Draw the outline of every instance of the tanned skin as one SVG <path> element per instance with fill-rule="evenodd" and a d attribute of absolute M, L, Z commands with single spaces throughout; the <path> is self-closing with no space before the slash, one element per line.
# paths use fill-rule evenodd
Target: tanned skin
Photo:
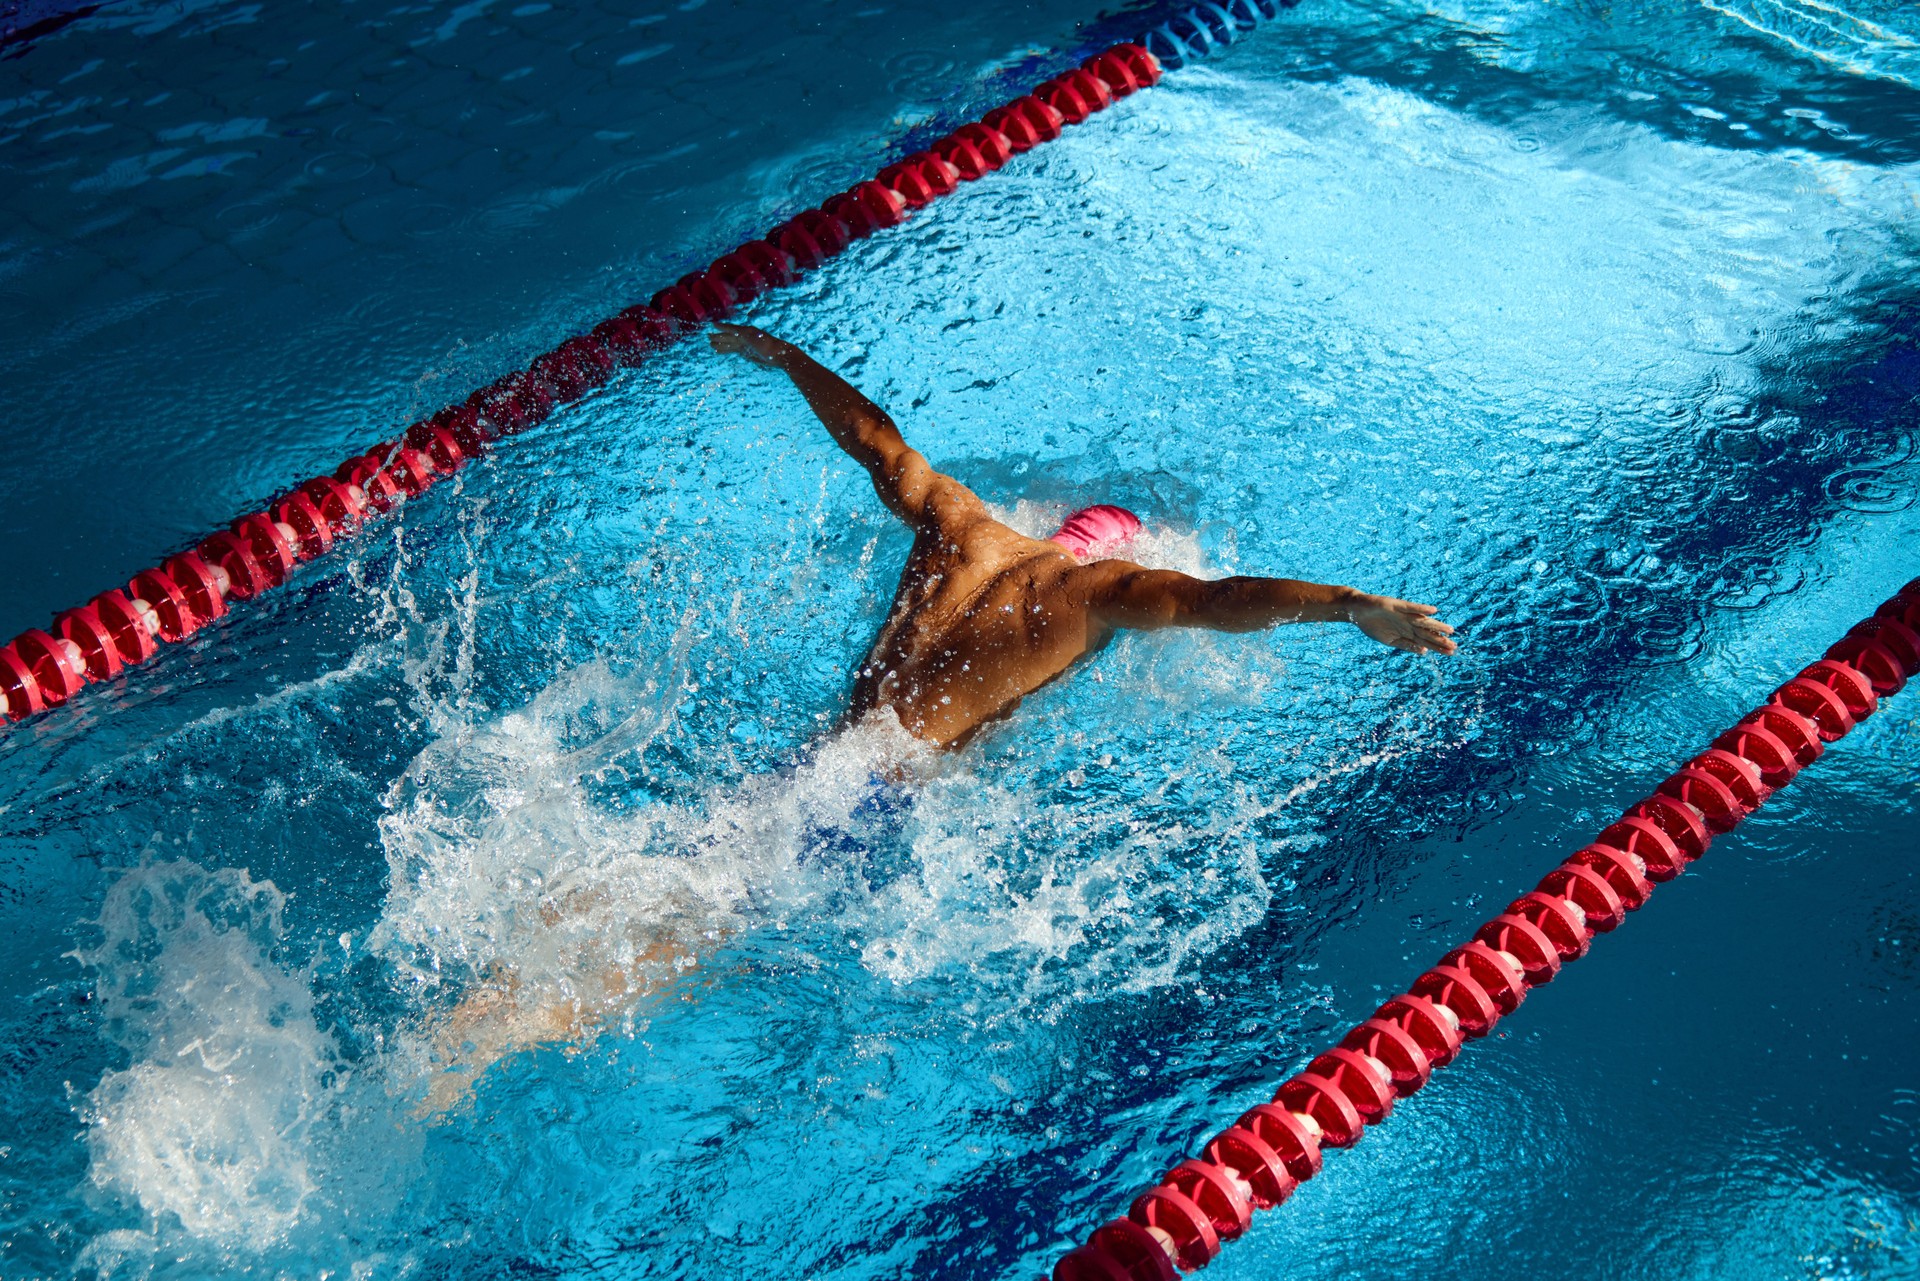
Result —
<path fill-rule="evenodd" d="M 910 734 L 944 748 L 960 748 L 985 725 L 1011 713 L 1023 699 L 1105 645 L 1118 630 L 1184 626 L 1249 632 L 1291 622 L 1349 622 L 1378 642 L 1415 653 L 1453 654 L 1452 627 L 1435 619 L 1436 607 L 1300 580 L 1238 576 L 1210 581 L 1113 558 L 1083 564 L 1061 544 L 1024 536 L 992 517 L 980 499 L 960 481 L 937 471 L 905 441 L 889 416 L 844 380 L 792 345 L 753 327 L 720 324 L 709 339 L 715 352 L 735 354 L 788 375 L 838 445 L 867 470 L 880 500 L 915 531 L 914 542 L 889 615 L 856 678 L 848 718 L 851 722 L 881 708 L 891 709 Z"/>

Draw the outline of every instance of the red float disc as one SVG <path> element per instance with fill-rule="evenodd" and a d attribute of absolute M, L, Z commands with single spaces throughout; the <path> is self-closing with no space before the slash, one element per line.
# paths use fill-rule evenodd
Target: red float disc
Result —
<path fill-rule="evenodd" d="M 1083 123 L 1090 115 L 1111 105 L 1114 99 L 1112 91 L 1104 81 L 1084 68 L 1076 69 L 1037 86 L 1033 95 L 1060 114 L 1067 124 Z"/>
<path fill-rule="evenodd" d="M 1872 683 L 1861 671 L 1850 665 L 1823 658 L 1803 669 L 1799 677 L 1825 686 L 1834 691 L 1842 700 L 1856 723 L 1867 719 L 1877 710 L 1878 702 Z"/>
<path fill-rule="evenodd" d="M 295 546 L 284 534 L 275 518 L 264 512 L 257 512 L 240 518 L 232 524 L 232 532 L 249 545 L 255 556 L 267 569 L 274 585 L 281 584 L 297 565 L 299 557 Z"/>
<path fill-rule="evenodd" d="M 226 615 L 225 589 L 212 567 L 196 554 L 189 552 L 171 558 L 163 564 L 162 570 L 179 587 L 196 618 L 204 625 Z"/>
<path fill-rule="evenodd" d="M 538 356 L 530 364 L 526 372 L 530 378 L 546 388 L 552 396 L 556 405 L 564 405 L 578 398 L 586 390 L 584 373 L 557 347 Z"/>
<path fill-rule="evenodd" d="M 1287 1109 L 1270 1104 L 1260 1104 L 1250 1108 L 1235 1124 L 1255 1134 L 1281 1157 L 1288 1171 L 1297 1182 L 1304 1182 L 1319 1172 L 1322 1166 L 1323 1154 L 1320 1139 L 1302 1120 Z"/>
<path fill-rule="evenodd" d="M 591 331 L 617 363 L 624 366 L 639 364 L 654 347 L 645 341 L 643 327 L 625 315 L 620 315 L 601 323 Z"/>
<path fill-rule="evenodd" d="M 1203 1154 L 1207 1159 L 1235 1173 L 1249 1188 L 1252 1208 L 1267 1209 L 1283 1203 L 1298 1185 L 1278 1152 L 1252 1131 L 1234 1125 L 1208 1143 Z"/>
<path fill-rule="evenodd" d="M 1137 85 L 1142 88 L 1156 85 L 1163 75 L 1163 70 L 1157 58 L 1142 45 L 1130 42 L 1114 46 L 1108 53 L 1124 61 L 1127 65 Z"/>
<path fill-rule="evenodd" d="M 1122 98 L 1146 86 L 1137 77 L 1127 61 L 1111 49 L 1091 56 L 1081 64 L 1082 69 L 1099 78 L 1107 87 L 1113 98 Z"/>
<path fill-rule="evenodd" d="M 1483 942 L 1474 940 L 1451 950 L 1441 958 L 1440 968 L 1453 967 L 1468 973 L 1495 1003 L 1502 1015 L 1511 1013 L 1523 1001 L 1528 990 L 1523 969 L 1516 960 L 1504 957 Z"/>
<path fill-rule="evenodd" d="M 1051 1281 L 1132 1281 L 1132 1274 L 1119 1263 L 1090 1244 L 1075 1249 L 1057 1261 L 1051 1272 Z M 1169 1267 L 1168 1276 L 1174 1275 Z"/>
<path fill-rule="evenodd" d="M 708 269 L 708 274 L 726 285 L 740 302 L 744 303 L 771 289 L 774 282 L 763 275 L 756 265 L 736 251 L 716 259 Z"/>
<path fill-rule="evenodd" d="M 87 605 L 66 610 L 55 618 L 52 630 L 56 638 L 77 645 L 81 655 L 81 666 L 90 681 L 103 681 L 119 674 L 124 665 L 111 629 L 94 605 Z"/>
<path fill-rule="evenodd" d="M 90 604 L 109 631 L 123 664 L 133 664 L 145 661 L 158 649 L 157 615 L 150 624 L 149 616 L 136 607 L 128 596 L 118 589 L 109 589 L 94 598 Z"/>
<path fill-rule="evenodd" d="M 739 247 L 733 256 L 750 265 L 770 287 L 790 285 L 797 277 L 794 260 L 787 252 L 765 240 L 751 240 Z"/>
<path fill-rule="evenodd" d="M 1040 99 L 1030 94 L 1012 101 L 1008 106 L 1020 111 L 1033 125 L 1043 140 L 1049 141 L 1059 137 L 1066 123 L 1060 112 Z"/>
<path fill-rule="evenodd" d="M 1202 1267 L 1219 1254 L 1220 1239 L 1208 1215 L 1182 1193 L 1165 1186 L 1156 1186 L 1137 1197 L 1129 1209 L 1129 1219 L 1145 1228 L 1162 1230 L 1171 1238 L 1179 1265 L 1189 1271 Z"/>
<path fill-rule="evenodd" d="M 846 192 L 831 198 L 822 205 L 823 210 L 841 221 L 855 238 L 867 236 L 878 230 L 897 225 L 905 219 L 907 204 L 899 194 L 877 182 L 869 181 L 858 184 Z"/>
<path fill-rule="evenodd" d="M 226 594 L 237 600 L 248 600 L 275 584 L 271 570 L 255 556 L 247 540 L 229 531 L 222 531 L 203 540 L 196 549 L 200 557 L 209 565 L 219 567 L 227 576 Z"/>
<path fill-rule="evenodd" d="M 41 629 L 29 629 L 6 646 L 24 660 L 32 673 L 44 705 L 49 708 L 60 706 L 84 688 L 88 678 L 83 666 L 84 659 L 76 655 L 69 647 L 73 643 Z"/>
<path fill-rule="evenodd" d="M 1172 1260 L 1160 1242 L 1138 1224 L 1129 1219 L 1118 1219 L 1096 1230 L 1089 1240 L 1088 1246 L 1121 1265 L 1130 1281 L 1173 1281 L 1177 1274 Z"/>
<path fill-rule="evenodd" d="M 677 320 L 644 304 L 639 304 L 622 311 L 618 318 L 632 323 L 636 328 L 643 352 L 662 349 L 671 344 L 681 330 Z M 640 353 L 635 353 L 632 358 L 637 360 Z"/>
<path fill-rule="evenodd" d="M 726 281 L 707 271 L 689 273 L 677 283 L 704 308 L 710 318 L 723 318 L 731 313 L 742 300 Z"/>
<path fill-rule="evenodd" d="M 1247 1190 L 1234 1174 L 1207 1160 L 1187 1160 L 1176 1166 L 1162 1179 L 1161 1185 L 1181 1192 L 1208 1216 L 1219 1236 L 1224 1239 L 1236 1238 L 1250 1226 L 1253 1207 Z"/>
<path fill-rule="evenodd" d="M 1412 986 L 1410 994 L 1424 996 L 1449 1009 L 1459 1018 L 1462 1032 L 1468 1039 L 1486 1036 L 1498 1022 L 1501 1012 L 1495 1000 L 1467 970 L 1449 966 L 1437 966 L 1421 975 Z"/>
<path fill-rule="evenodd" d="M 386 460 L 382 470 L 408 497 L 416 497 L 432 485 L 437 477 L 436 470 L 425 455 L 412 447 L 401 444 L 390 444 L 378 448 L 376 452 Z"/>
<path fill-rule="evenodd" d="M 560 351 L 568 353 L 570 359 L 593 374 L 596 380 L 593 385 L 598 386 L 613 374 L 617 364 L 612 354 L 607 351 L 603 343 L 590 333 L 574 336 L 561 345 Z"/>
<path fill-rule="evenodd" d="M 1015 153 L 1024 152 L 1042 143 L 1058 137 L 1066 121 L 1060 112 L 1029 94 L 985 114 L 981 123 L 1001 134 Z"/>
<path fill-rule="evenodd" d="M 451 430 L 429 420 L 412 424 L 403 437 L 407 445 L 421 453 L 440 476 L 450 476 L 469 461 L 469 455 Z"/>
<path fill-rule="evenodd" d="M 159 567 L 143 571 L 132 579 L 127 590 L 130 598 L 143 601 L 155 612 L 160 636 L 170 642 L 178 642 L 200 630 L 209 620 L 199 614 L 188 594 L 172 576 Z"/>
<path fill-rule="evenodd" d="M 1638 803 L 1624 816 L 1602 832 L 1596 843 L 1609 845 L 1634 854 L 1642 860 L 1651 880 L 1662 882 L 1673 879 L 1696 857 L 1694 850 L 1705 848 L 1710 835 L 1699 813 L 1670 798 L 1656 795 Z M 1674 831 L 1686 838 L 1686 848 L 1675 838 Z"/>
<path fill-rule="evenodd" d="M 953 193 L 961 179 L 959 172 L 953 164 L 930 151 L 916 153 L 881 170 L 877 180 L 898 194 L 913 208 L 921 208 L 938 198 Z"/>
<path fill-rule="evenodd" d="M 3 707 L 9 720 L 18 721 L 44 711 L 46 705 L 28 662 L 10 646 L 0 647 L 0 707 Z"/>
<path fill-rule="evenodd" d="M 1796 676 L 1771 694 L 1768 701 L 1799 713 L 1812 722 L 1823 742 L 1832 742 L 1850 732 L 1856 722 L 1841 696 L 1825 685 Z"/>
<path fill-rule="evenodd" d="M 1874 616 L 1899 623 L 1914 631 L 1920 631 L 1920 590 L 1904 590 L 1877 608 Z"/>
<path fill-rule="evenodd" d="M 1908 667 L 1890 646 L 1868 636 L 1850 633 L 1826 651 L 1825 658 L 1849 665 L 1866 677 L 1877 697 L 1884 699 L 1900 692 L 1908 678 Z"/>
<path fill-rule="evenodd" d="M 1709 830 L 1714 833 L 1725 833 L 1737 825 L 1749 811 L 1726 783 L 1708 772 L 1690 767 L 1684 767 L 1660 783 L 1656 794 L 1682 802 L 1701 814 Z"/>
<path fill-rule="evenodd" d="M 1677 798 L 1656 792 L 1626 809 L 1624 817 L 1642 818 L 1652 823 L 1670 838 L 1688 862 L 1703 855 L 1711 843 L 1712 833 L 1699 809 Z"/>
<path fill-rule="evenodd" d="M 769 233 L 769 239 L 794 258 L 798 270 L 804 271 L 816 268 L 832 255 L 810 233 L 800 227 L 790 224 L 777 227 Z"/>
<path fill-rule="evenodd" d="M 295 530 L 297 554 L 304 560 L 311 560 L 328 552 L 333 545 L 332 528 L 311 496 L 304 491 L 296 490 L 272 506 L 270 513 L 276 522 L 285 524 Z"/>
<path fill-rule="evenodd" d="M 1598 932 L 1608 932 L 1617 927 L 1624 918 L 1624 904 L 1606 880 L 1592 869 L 1578 864 L 1564 863 L 1544 877 L 1539 887 L 1542 892 L 1563 897 L 1577 904 L 1585 912 L 1589 929 Z"/>
<path fill-rule="evenodd" d="M 1584 956 L 1589 950 L 1592 934 L 1586 927 L 1584 913 L 1578 906 L 1559 896 L 1532 891 L 1508 905 L 1507 913 L 1521 918 L 1538 927 L 1553 943 L 1563 962 Z"/>
<path fill-rule="evenodd" d="M 1563 963 L 1560 949 L 1539 925 L 1524 917 L 1510 912 L 1496 917 L 1481 926 L 1474 937 L 1490 946 L 1514 956 L 1522 965 L 1526 982 L 1531 986 L 1542 985 L 1556 977 Z"/>
<path fill-rule="evenodd" d="M 373 452 L 347 460 L 335 471 L 335 479 L 344 484 L 356 488 L 361 492 L 364 508 L 379 512 L 386 512 L 404 495 L 401 487 L 385 469 L 381 457 Z"/>
<path fill-rule="evenodd" d="M 1910 679 L 1920 674 L 1920 631 L 1896 620 L 1875 615 L 1855 625 L 1846 635 L 1878 642 L 1889 649 L 1900 662 L 1906 677 Z"/>
<path fill-rule="evenodd" d="M 804 229 L 821 247 L 830 256 L 843 252 L 852 242 L 852 233 L 845 223 L 833 215 L 821 209 L 805 210 L 793 218 L 791 224 Z"/>
<path fill-rule="evenodd" d="M 1697 769 L 1712 775 L 1728 786 L 1743 809 L 1749 813 L 1761 804 L 1771 792 L 1759 766 L 1738 753 L 1714 746 L 1687 761 L 1687 768 Z"/>
<path fill-rule="evenodd" d="M 1385 1064 L 1353 1049 L 1342 1046 L 1324 1052 L 1309 1063 L 1307 1073 L 1330 1080 L 1354 1106 L 1364 1124 L 1375 1125 L 1390 1115 L 1396 1095 L 1392 1089 L 1393 1074 Z"/>
<path fill-rule="evenodd" d="M 973 123 L 963 126 L 947 137 L 934 144 L 931 150 L 956 168 L 963 179 L 975 180 L 1004 166 L 1013 155 L 1013 146 L 1009 139 L 997 130 L 983 123 Z"/>
<path fill-rule="evenodd" d="M 1636 910 L 1644 905 L 1654 886 L 1645 874 L 1645 865 L 1637 856 L 1605 844 L 1593 844 L 1578 851 L 1566 861 L 1588 867 L 1603 877 L 1614 890 L 1626 911 Z"/>
<path fill-rule="evenodd" d="M 1424 996 L 1408 993 L 1389 999 L 1376 1012 L 1374 1017 L 1402 1028 L 1416 1040 L 1434 1067 L 1440 1067 L 1452 1062 L 1462 1047 L 1464 1039 L 1458 1016 Z"/>
<path fill-rule="evenodd" d="M 1430 1079 L 1433 1063 L 1414 1035 L 1399 1024 L 1375 1017 L 1367 1019 L 1349 1031 L 1340 1043 L 1342 1047 L 1357 1050 L 1384 1064 L 1391 1074 L 1391 1086 L 1398 1096 L 1405 1097 L 1419 1090 Z"/>
<path fill-rule="evenodd" d="M 1814 721 L 1791 709 L 1772 702 L 1752 711 L 1738 723 L 1739 727 L 1753 726 L 1767 730 L 1790 748 L 1800 769 L 1809 765 L 1824 752 L 1824 742 Z"/>
<path fill-rule="evenodd" d="M 648 305 L 652 308 L 688 327 L 701 325 L 713 318 L 704 306 L 682 286 L 676 285 L 660 291 L 653 296 Z"/>
<path fill-rule="evenodd" d="M 1302 1072 L 1283 1083 L 1273 1097 L 1273 1104 L 1312 1117 L 1321 1129 L 1320 1141 L 1322 1145 L 1343 1148 L 1354 1145 L 1364 1133 L 1365 1122 L 1355 1102 L 1333 1081 L 1312 1072 Z"/>
<path fill-rule="evenodd" d="M 531 378 L 523 372 L 497 378 L 467 398 L 467 403 L 479 411 L 485 422 L 483 430 L 492 430 L 493 436 L 511 436 L 543 422 L 553 408 L 553 395 L 539 378 Z"/>
<path fill-rule="evenodd" d="M 358 525 L 366 510 L 365 493 L 357 495 L 346 485 L 330 476 L 321 476 L 305 482 L 298 491 L 308 497 L 319 509 L 333 531 L 337 534 L 351 532 Z"/>
<path fill-rule="evenodd" d="M 1794 777 L 1801 768 L 1792 749 L 1776 735 L 1756 724 L 1743 724 L 1723 733 L 1714 740 L 1714 747 L 1738 757 L 1754 767 L 1764 788 L 1768 791 L 1783 785 Z"/>

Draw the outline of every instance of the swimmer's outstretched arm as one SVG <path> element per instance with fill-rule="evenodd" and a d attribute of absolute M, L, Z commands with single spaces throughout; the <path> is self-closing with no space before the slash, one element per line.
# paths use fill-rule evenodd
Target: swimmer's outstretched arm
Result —
<path fill-rule="evenodd" d="M 716 324 L 709 340 L 715 352 L 739 354 L 763 366 L 786 372 L 837 444 L 868 471 L 878 496 L 894 513 L 917 528 L 985 514 L 984 506 L 962 483 L 933 469 L 923 456 L 908 445 L 889 416 L 854 387 L 795 346 L 751 326 Z"/>
<path fill-rule="evenodd" d="M 1353 588 L 1286 579 L 1249 577 L 1203 580 L 1173 571 L 1145 569 L 1119 560 L 1086 566 L 1089 613 L 1108 626 L 1141 629 L 1187 626 L 1226 631 L 1250 631 L 1292 622 L 1352 622 L 1375 641 L 1413 653 L 1454 654 L 1453 627 L 1435 618 L 1436 607 L 1357 591 Z"/>

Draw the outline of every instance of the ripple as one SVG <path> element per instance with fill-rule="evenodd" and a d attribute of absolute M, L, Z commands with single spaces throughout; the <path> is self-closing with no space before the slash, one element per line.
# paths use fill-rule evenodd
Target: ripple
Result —
<path fill-rule="evenodd" d="M 924 100 L 943 96 L 953 88 L 957 64 L 951 59 L 932 51 L 910 50 L 892 56 L 882 64 L 884 73 L 888 76 L 887 87 L 889 93 L 901 97 Z"/>
<path fill-rule="evenodd" d="M 303 170 L 309 177 L 319 181 L 332 183 L 357 181 L 374 171 L 375 164 L 371 157 L 355 152 L 340 151 L 324 153 L 307 162 Z"/>
<path fill-rule="evenodd" d="M 263 230 L 278 220 L 285 211 L 276 203 L 255 200 L 236 203 L 221 209 L 215 216 L 219 223 L 237 235 L 245 235 Z"/>
<path fill-rule="evenodd" d="M 1903 511 L 1912 506 L 1915 496 L 1911 486 L 1897 481 L 1884 469 L 1872 467 L 1857 467 L 1834 473 L 1823 482 L 1823 492 L 1834 505 L 1852 511 L 1876 514 L 1885 514 Z"/>

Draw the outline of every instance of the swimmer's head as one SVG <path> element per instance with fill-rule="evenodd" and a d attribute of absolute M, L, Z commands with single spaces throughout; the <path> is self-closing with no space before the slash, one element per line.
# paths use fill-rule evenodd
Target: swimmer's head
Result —
<path fill-rule="evenodd" d="M 1048 539 L 1063 547 L 1081 561 L 1099 558 L 1120 550 L 1136 536 L 1143 526 L 1141 520 L 1127 509 L 1111 505 L 1095 505 L 1075 512 L 1064 520 L 1061 528 Z"/>

